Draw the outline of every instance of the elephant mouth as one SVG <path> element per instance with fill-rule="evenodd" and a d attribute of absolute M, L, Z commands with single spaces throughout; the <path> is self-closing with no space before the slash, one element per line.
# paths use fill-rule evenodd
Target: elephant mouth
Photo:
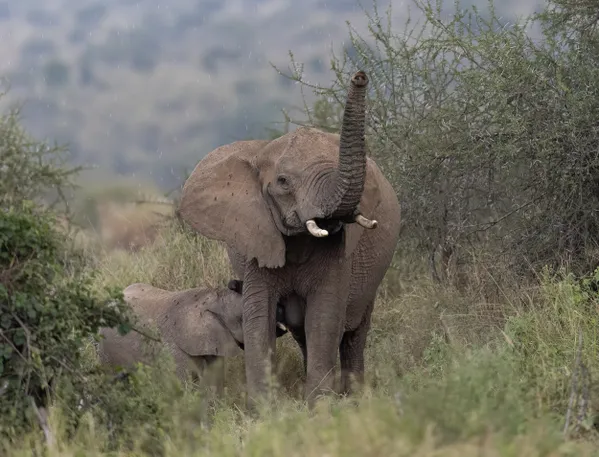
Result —
<path fill-rule="evenodd" d="M 305 233 L 311 233 L 307 226 L 309 221 L 316 224 L 319 229 L 323 230 L 332 235 L 338 233 L 343 228 L 344 222 L 338 219 L 317 217 L 303 221 L 296 210 L 289 214 L 285 215 L 275 199 L 269 194 L 267 185 L 265 195 L 271 215 L 280 232 L 287 236 L 299 235 Z"/>
<path fill-rule="evenodd" d="M 286 236 L 291 236 L 309 233 L 311 233 L 307 227 L 307 222 L 302 222 L 298 214 L 294 212 L 292 215 L 278 219 L 281 225 L 282 231 Z M 329 235 L 333 235 L 342 230 L 344 224 L 341 220 L 334 219 L 318 218 L 308 219 L 314 221 L 319 229 L 327 231 Z"/>
<path fill-rule="evenodd" d="M 301 223 L 300 219 L 295 214 L 294 217 L 287 219 L 283 218 L 281 222 L 284 232 L 287 236 L 291 236 L 303 234 L 312 234 L 307 225 L 311 222 L 316 224 L 318 230 L 325 230 L 329 236 L 338 233 L 343 228 L 344 224 L 341 220 L 317 218 L 311 219 L 304 223 Z"/>

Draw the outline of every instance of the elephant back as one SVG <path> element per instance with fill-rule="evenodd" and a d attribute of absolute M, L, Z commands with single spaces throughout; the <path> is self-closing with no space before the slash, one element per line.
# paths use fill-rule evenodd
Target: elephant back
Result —
<path fill-rule="evenodd" d="M 210 295 L 211 291 L 205 288 L 197 288 L 187 289 L 180 291 L 171 291 L 155 287 L 151 285 L 143 283 L 137 283 L 131 285 L 124 289 L 123 295 L 125 300 L 136 314 L 141 317 L 148 319 L 156 320 L 170 309 L 181 305 L 186 306 L 190 304 L 197 304 L 206 301 L 206 297 Z"/>

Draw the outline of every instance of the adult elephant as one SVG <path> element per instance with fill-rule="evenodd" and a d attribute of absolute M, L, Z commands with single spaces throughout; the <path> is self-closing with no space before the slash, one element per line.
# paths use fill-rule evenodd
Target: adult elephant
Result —
<path fill-rule="evenodd" d="M 259 396 L 266 392 L 266 366 L 273 361 L 275 345 L 275 314 L 277 301 L 294 294 L 305 302 L 302 333 L 297 339 L 303 344 L 306 369 L 305 397 L 311 407 L 317 395 L 331 390 L 336 359 L 339 349 L 342 374 L 341 389 L 349 394 L 351 377 L 362 383 L 364 373 L 364 349 L 377 289 L 390 263 L 399 235 L 400 209 L 395 191 L 372 159 L 367 158 L 365 140 L 365 98 L 368 81 L 367 75 L 359 70 L 351 79 L 340 136 L 308 128 L 299 128 L 272 141 L 254 140 L 236 142 L 216 148 L 200 161 L 184 185 L 178 215 L 200 234 L 225 243 L 236 274 L 243 278 L 243 326 L 248 404 L 251 408 Z"/>

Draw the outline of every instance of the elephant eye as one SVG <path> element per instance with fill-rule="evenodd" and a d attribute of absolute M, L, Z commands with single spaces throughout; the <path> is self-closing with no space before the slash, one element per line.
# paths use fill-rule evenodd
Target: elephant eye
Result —
<path fill-rule="evenodd" d="M 278 176 L 277 179 L 277 184 L 282 187 L 286 189 L 289 185 L 289 180 L 284 176 Z"/>

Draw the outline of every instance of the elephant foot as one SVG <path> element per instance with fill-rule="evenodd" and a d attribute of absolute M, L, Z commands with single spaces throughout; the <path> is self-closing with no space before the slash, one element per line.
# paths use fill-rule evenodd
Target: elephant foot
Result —
<path fill-rule="evenodd" d="M 253 418 L 259 418 L 263 415 L 267 416 L 275 412 L 276 404 L 274 400 L 275 393 L 273 389 L 271 388 L 263 393 L 250 395 L 248 392 L 246 399 L 246 411 L 249 416 Z"/>
<path fill-rule="evenodd" d="M 334 372 L 332 371 L 322 376 L 318 376 L 318 381 L 314 382 L 313 380 L 308 379 L 305 385 L 305 400 L 309 409 L 313 410 L 318 401 L 323 398 L 337 394 L 333 388 L 334 386 Z"/>
<path fill-rule="evenodd" d="M 364 373 L 347 371 L 343 370 L 341 376 L 339 394 L 345 396 L 349 396 L 358 395 L 362 392 L 364 385 Z"/>

